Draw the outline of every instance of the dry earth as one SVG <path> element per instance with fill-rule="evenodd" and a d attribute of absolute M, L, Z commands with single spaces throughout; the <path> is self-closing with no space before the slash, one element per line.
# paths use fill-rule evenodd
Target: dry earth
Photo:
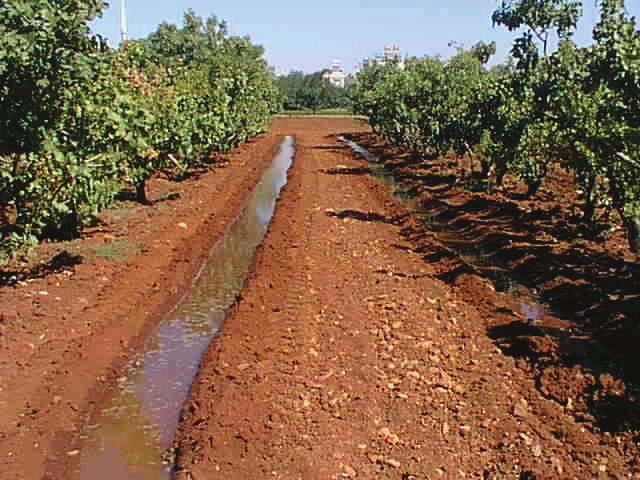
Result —
<path fill-rule="evenodd" d="M 454 479 L 640 478 L 637 437 L 603 431 L 576 417 L 572 406 L 545 395 L 526 362 L 499 349 L 487 330 L 498 321 L 521 322 L 504 297 L 495 294 L 486 281 L 468 271 L 453 283 L 443 280 L 443 269 L 455 268 L 459 260 L 415 224 L 387 190 L 370 176 L 366 164 L 336 142 L 336 134 L 369 130 L 359 121 L 342 119 L 278 119 L 271 132 L 230 155 L 228 166 L 176 185 L 158 178 L 152 185 L 152 198 L 166 198 L 152 207 L 134 207 L 126 203 L 106 217 L 107 222 L 77 241 L 43 247 L 43 259 L 65 250 L 52 261 L 3 272 L 0 293 L 0 462 L 2 479 L 58 479 L 56 467 L 70 460 L 63 453 L 78 448 L 78 432 L 102 392 L 118 375 L 118 369 L 150 329 L 186 290 L 211 245 L 237 213 L 276 151 L 282 135 L 296 135 L 297 155 L 267 238 L 258 251 L 255 270 L 221 332 L 205 356 L 177 436 L 179 479 L 329 479 L 333 478 Z"/>
<path fill-rule="evenodd" d="M 476 297 L 484 290 L 453 287 L 439 279 L 438 264 L 424 260 L 443 252 L 437 242 L 421 243 L 419 252 L 407 233 L 413 224 L 384 188 L 368 175 L 366 165 L 334 141 L 343 126 L 319 121 L 292 120 L 277 125 L 296 135 L 298 150 L 289 183 L 259 254 L 254 274 L 221 333 L 208 352 L 183 413 L 183 422 L 177 441 L 181 479 L 250 478 L 312 479 L 349 478 L 430 479 L 445 478 L 519 479 L 548 478 L 640 478 L 636 448 L 578 423 L 567 406 L 542 396 L 529 372 L 517 366 L 518 360 L 504 354 L 486 334 L 499 305 L 491 304 L 496 296 Z"/>
<path fill-rule="evenodd" d="M 0 271 L 0 310 L 0 477 L 4 480 L 22 479 L 61 478 L 56 472 L 68 459 L 65 453 L 78 447 L 78 433 L 95 402 L 119 375 L 119 369 L 131 352 L 141 344 L 146 334 L 190 287 L 193 276 L 205 259 L 209 248 L 223 233 L 227 225 L 240 211 L 246 199 L 279 148 L 281 137 L 272 132 L 242 147 L 220 160 L 217 169 L 178 184 L 159 177 L 149 185 L 154 206 L 143 207 L 131 202 L 123 202 L 104 215 L 103 222 L 76 241 L 44 245 L 38 255 L 43 261 Z"/>

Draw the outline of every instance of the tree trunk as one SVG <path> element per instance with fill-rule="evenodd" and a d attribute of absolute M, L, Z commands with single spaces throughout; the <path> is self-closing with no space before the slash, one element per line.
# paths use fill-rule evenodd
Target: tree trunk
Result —
<path fill-rule="evenodd" d="M 496 188 L 501 189 L 503 185 L 504 182 L 504 178 L 506 174 L 506 169 L 500 168 L 496 168 L 495 177 L 495 184 Z"/>
<path fill-rule="evenodd" d="M 542 179 L 538 178 L 534 179 L 530 179 L 526 182 L 527 184 L 527 197 L 531 197 L 535 196 L 542 184 Z"/>
<path fill-rule="evenodd" d="M 589 226 L 592 230 L 594 228 L 596 203 L 595 194 L 596 180 L 595 175 L 591 175 L 586 179 L 585 192 L 585 203 L 583 209 L 583 219 Z"/>
<path fill-rule="evenodd" d="M 623 217 L 627 233 L 627 237 L 629 242 L 630 248 L 633 253 L 640 253 L 640 218 L 636 217 L 629 218 Z"/>
<path fill-rule="evenodd" d="M 466 172 L 464 162 L 464 156 L 462 155 L 456 155 L 456 164 L 457 164 L 460 175 L 461 180 L 464 180 L 466 176 Z"/>
<path fill-rule="evenodd" d="M 136 187 L 136 198 L 139 203 L 147 205 L 150 203 L 146 194 L 146 179 L 143 179 L 136 183 L 135 189 Z"/>
<path fill-rule="evenodd" d="M 468 154 L 469 162 L 469 168 L 471 176 L 472 178 L 474 174 L 474 161 L 473 157 L 474 153 L 472 149 L 469 144 L 465 141 L 464 145 L 467 156 Z"/>
<path fill-rule="evenodd" d="M 632 216 L 625 215 L 625 208 L 624 196 L 615 181 L 615 172 L 610 166 L 608 172 L 610 187 L 610 192 L 613 206 L 619 213 L 625 227 L 630 248 L 633 253 L 640 253 L 640 219 L 637 214 Z"/>
<path fill-rule="evenodd" d="M 487 159 L 481 158 L 481 170 L 482 176 L 484 179 L 488 179 L 490 175 L 491 171 L 491 162 Z"/>

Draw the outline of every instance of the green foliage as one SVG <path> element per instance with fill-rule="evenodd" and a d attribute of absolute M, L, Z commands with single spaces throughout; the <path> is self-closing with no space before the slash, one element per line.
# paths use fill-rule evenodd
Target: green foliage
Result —
<path fill-rule="evenodd" d="M 355 95 L 357 112 L 368 116 L 373 128 L 387 136 L 394 143 L 410 147 L 419 152 L 432 151 L 438 153 L 453 150 L 461 154 L 470 151 L 472 146 L 478 144 L 482 134 L 481 111 L 477 108 L 478 100 L 485 92 L 488 75 L 476 53 L 461 50 L 450 61 L 445 62 L 438 58 L 428 58 L 409 61 L 404 70 L 385 67 L 366 68 L 359 76 Z"/>
<path fill-rule="evenodd" d="M 523 36 L 514 43 L 514 57 L 529 58 L 531 53 L 535 54 L 535 50 L 530 47 L 533 37 L 542 42 L 544 55 L 547 56 L 551 30 L 555 30 L 560 40 L 568 40 L 572 36 L 582 11 L 581 2 L 574 0 L 502 0 L 500 7 L 493 13 L 492 18 L 494 25 L 503 25 L 510 31 L 526 28 L 527 30 Z"/>
<path fill-rule="evenodd" d="M 182 27 L 163 23 L 148 39 L 131 42 L 122 50 L 109 50 L 99 39 L 89 35 L 88 21 L 100 14 L 103 3 L 98 0 L 19 1 L 0 4 L 0 216 L 0 248 L 6 257 L 20 245 L 44 236 L 72 237 L 111 202 L 123 185 L 134 185 L 139 201 L 146 202 L 145 183 L 158 169 L 170 167 L 184 170 L 199 165 L 209 152 L 226 151 L 260 133 L 267 127 L 272 114 L 278 110 L 279 96 L 263 57 L 263 50 L 245 38 L 229 37 L 225 24 L 212 17 L 205 21 L 188 11 Z"/>
<path fill-rule="evenodd" d="M 584 220 L 593 225 L 598 209 L 618 210 L 626 227 L 631 248 L 640 251 L 640 150 L 640 35 L 634 19 L 626 15 L 623 0 L 604 0 L 600 2 L 601 18 L 594 31 L 594 44 L 586 48 L 579 48 L 570 40 L 581 12 L 581 2 L 566 0 L 504 0 L 493 15 L 493 22 L 523 34 L 515 40 L 510 63 L 489 70 L 483 66 L 491 49 L 481 42 L 468 51 L 461 50 L 449 61 L 432 58 L 411 61 L 405 70 L 373 68 L 361 73 L 353 100 L 357 112 L 368 116 L 374 129 L 394 143 L 423 151 L 445 152 L 451 150 L 459 154 L 474 151 L 479 152 L 485 177 L 493 173 L 495 183 L 500 186 L 505 175 L 510 172 L 525 181 L 532 196 L 547 176 L 551 162 L 559 162 L 576 176 L 578 192 L 583 198 Z M 549 53 L 550 38 L 554 33 L 559 47 Z"/>
<path fill-rule="evenodd" d="M 483 64 L 487 64 L 491 58 L 491 57 L 495 55 L 497 46 L 496 42 L 492 42 L 488 44 L 484 42 L 480 41 L 473 46 L 470 51 L 470 54 L 476 58 Z"/>
<path fill-rule="evenodd" d="M 321 109 L 342 108 L 351 108 L 350 88 L 340 88 L 333 85 L 323 78 L 324 71 L 311 74 L 305 74 L 302 72 L 292 72 L 288 75 L 277 78 L 275 82 L 282 96 L 283 106 L 284 110 L 302 110 L 307 109 L 315 112 Z"/>
<path fill-rule="evenodd" d="M 21 153 L 38 150 L 43 139 L 43 131 L 53 125 L 58 119 L 64 106 L 65 92 L 77 85 L 90 82 L 93 77 L 94 53 L 100 48 L 100 38 L 89 36 L 88 22 L 99 14 L 103 6 L 102 0 L 13 0 L 0 3 L 0 153 L 15 152 Z"/>

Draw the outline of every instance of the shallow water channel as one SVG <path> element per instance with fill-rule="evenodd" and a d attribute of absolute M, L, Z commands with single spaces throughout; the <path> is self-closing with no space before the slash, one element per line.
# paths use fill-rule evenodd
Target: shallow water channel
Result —
<path fill-rule="evenodd" d="M 229 227 L 224 237 L 211 248 L 208 259 L 196 277 L 191 290 L 161 322 L 147 340 L 142 350 L 131 359 L 118 383 L 97 409 L 83 433 L 83 445 L 74 477 L 83 480 L 168 480 L 172 475 L 172 460 L 166 458 L 165 453 L 172 446 L 181 408 L 186 398 L 202 357 L 210 342 L 222 325 L 227 312 L 242 288 L 254 261 L 256 249 L 263 239 L 274 213 L 278 196 L 287 181 L 287 172 L 292 163 L 295 150 L 294 137 L 285 137 L 279 152 L 250 197 L 242 212 Z"/>
<path fill-rule="evenodd" d="M 496 291 L 512 295 L 518 299 L 521 315 L 529 321 L 536 322 L 543 320 L 548 313 L 549 307 L 541 301 L 537 293 L 520 282 L 517 277 L 495 259 L 491 252 L 484 250 L 474 238 L 473 232 L 469 238 L 463 233 L 452 228 L 445 222 L 439 221 L 440 211 L 436 208 L 430 208 L 420 202 L 410 190 L 395 178 L 393 172 L 386 168 L 380 158 L 362 146 L 344 137 L 339 137 L 339 140 L 365 159 L 373 176 L 390 188 L 394 196 L 402 200 L 404 207 L 415 215 L 418 220 L 428 225 L 430 231 L 437 239 L 462 258 L 464 262 L 472 266 L 485 277 L 492 281 Z"/>

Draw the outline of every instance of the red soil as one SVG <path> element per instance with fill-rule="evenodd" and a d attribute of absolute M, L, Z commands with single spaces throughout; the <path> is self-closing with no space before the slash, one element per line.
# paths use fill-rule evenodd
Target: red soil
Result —
<path fill-rule="evenodd" d="M 80 444 L 78 432 L 102 392 L 118 377 L 118 369 L 155 323 L 183 295 L 211 245 L 237 213 L 279 146 L 282 135 L 296 135 L 298 149 L 287 185 L 249 281 L 218 338 L 211 345 L 185 408 L 177 440 L 179 479 L 346 478 L 432 479 L 640 478 L 634 369 L 627 362 L 633 349 L 637 259 L 626 254 L 618 232 L 603 244 L 588 238 L 571 215 L 568 180 L 556 177 L 534 202 L 504 195 L 473 194 L 445 181 L 447 166 L 408 162 L 406 154 L 379 143 L 360 122 L 344 119 L 290 119 L 274 121 L 273 131 L 229 155 L 229 165 L 178 184 L 157 178 L 151 185 L 151 198 L 174 198 L 146 208 L 125 203 L 105 217 L 106 223 L 75 242 L 43 246 L 42 259 L 67 249 L 53 261 L 0 273 L 0 456 L 3 479 L 59 479 L 71 452 Z M 507 267 L 515 270 L 549 302 L 574 314 L 558 322 L 549 314 L 541 326 L 526 326 L 514 297 L 496 293 L 489 282 L 424 228 L 367 171 L 366 164 L 336 142 L 335 134 L 352 132 L 395 165 L 425 201 L 435 202 L 457 226 L 474 229 L 483 245 L 498 250 Z M 566 322 L 579 328 L 583 337 L 566 340 Z M 435 174 L 428 183 L 416 175 Z"/>
<path fill-rule="evenodd" d="M 638 451 L 631 432 L 605 433 L 590 421 L 577 418 L 572 402 L 558 401 L 551 392 L 561 391 L 565 400 L 594 380 L 577 369 L 569 377 L 564 369 L 551 370 L 543 380 L 536 377 L 527 360 L 498 347 L 491 327 L 512 324 L 526 331 L 519 339 L 541 357 L 556 348 L 550 335 L 526 335 L 527 326 L 507 296 L 499 295 L 469 266 L 453 279 L 444 274 L 464 267 L 462 260 L 418 226 L 380 184 L 367 175 L 367 168 L 330 134 L 344 132 L 344 126 L 324 121 L 293 120 L 277 124 L 296 136 L 299 148 L 288 184 L 258 258 L 256 268 L 239 302 L 206 356 L 183 413 L 183 423 L 177 439 L 179 479 L 254 478 L 378 478 L 401 479 L 454 478 L 510 479 L 551 478 L 640 478 Z"/>
<path fill-rule="evenodd" d="M 185 292 L 213 242 L 222 235 L 226 226 L 240 211 L 246 198 L 271 162 L 282 138 L 275 132 L 254 140 L 221 159 L 217 167 L 201 176 L 177 183 L 160 178 L 151 181 L 150 198 L 159 200 L 151 208 L 126 201 L 103 216 L 104 223 L 86 233 L 81 239 L 65 243 L 43 245 L 39 253 L 44 262 L 1 271 L 0 308 L 0 463 L 2 479 L 21 479 L 62 478 L 55 473 L 67 459 L 66 452 L 77 448 L 79 428 L 88 416 L 93 403 L 118 375 L 118 368 L 143 340 L 146 333 Z"/>

